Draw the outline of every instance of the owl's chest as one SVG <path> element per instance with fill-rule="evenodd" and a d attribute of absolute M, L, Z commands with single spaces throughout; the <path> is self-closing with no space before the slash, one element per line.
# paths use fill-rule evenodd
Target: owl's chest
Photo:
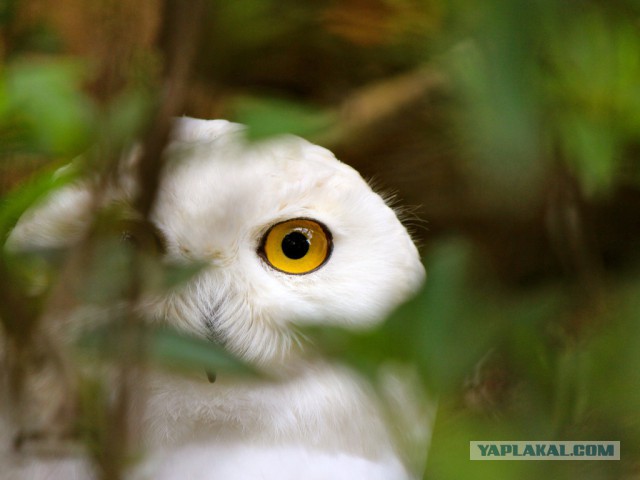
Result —
<path fill-rule="evenodd" d="M 162 375 L 151 380 L 150 393 L 144 417 L 144 439 L 152 447 L 184 444 L 193 441 L 206 441 L 210 439 L 281 445 L 293 444 L 372 457 L 391 451 L 389 436 L 374 397 L 352 372 L 324 365 L 310 365 L 306 370 L 292 378 L 278 381 L 239 381 L 222 377 L 212 384 L 203 379 L 191 379 Z"/>

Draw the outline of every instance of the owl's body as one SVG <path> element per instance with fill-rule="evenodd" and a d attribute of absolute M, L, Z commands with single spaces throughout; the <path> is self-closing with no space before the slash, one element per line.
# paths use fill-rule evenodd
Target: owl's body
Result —
<path fill-rule="evenodd" d="M 212 385 L 204 376 L 186 377 L 160 373 L 150 375 L 147 382 L 147 406 L 141 410 L 144 443 L 149 454 L 131 475 L 137 479 L 330 479 L 410 479 L 397 453 L 380 409 L 368 386 L 349 370 L 310 355 L 295 334 L 295 325 L 312 323 L 364 327 L 375 325 L 419 287 L 425 275 L 415 246 L 394 213 L 354 170 L 338 161 L 329 151 L 292 136 L 247 145 L 241 126 L 227 122 L 181 119 L 177 125 L 151 219 L 163 237 L 168 260 L 204 262 L 207 266 L 195 278 L 175 292 L 147 303 L 149 317 L 222 344 L 241 358 L 273 373 L 269 380 L 250 380 L 220 375 Z M 67 245 L 81 237 L 89 224 L 91 192 L 82 184 L 62 191 L 21 220 L 7 243 L 11 249 Z M 87 477 L 85 460 L 58 465 L 58 478 Z M 37 478 L 51 463 L 30 462 L 22 469 Z"/>

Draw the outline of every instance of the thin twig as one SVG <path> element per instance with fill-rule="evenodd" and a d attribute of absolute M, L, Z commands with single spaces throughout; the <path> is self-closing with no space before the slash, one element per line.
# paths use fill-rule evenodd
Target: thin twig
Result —
<path fill-rule="evenodd" d="M 161 46 L 165 59 L 165 80 L 160 102 L 143 144 L 143 152 L 138 164 L 138 185 L 142 187 L 135 206 L 137 211 L 146 219 L 151 211 L 157 190 L 161 171 L 162 154 L 169 140 L 173 117 L 180 114 L 185 102 L 191 66 L 195 57 L 205 4 L 205 0 L 193 0 L 187 5 L 179 0 L 164 0 L 164 19 L 161 34 Z"/>
<path fill-rule="evenodd" d="M 148 221 L 157 193 L 162 170 L 163 153 L 170 139 L 172 118 L 180 113 L 185 101 L 190 68 L 194 57 L 205 4 L 204 0 L 193 0 L 186 9 L 184 3 L 177 0 L 165 0 L 160 46 L 165 58 L 164 84 L 156 111 L 142 145 L 142 153 L 137 163 L 136 182 L 139 189 L 134 204 L 135 209 L 143 219 Z M 128 453 L 128 441 L 133 422 L 130 413 L 140 375 L 139 370 L 143 340 L 140 336 L 140 330 L 136 328 L 137 320 L 135 309 L 141 294 L 141 259 L 137 251 L 131 266 L 131 278 L 127 295 L 128 311 L 122 333 L 123 347 L 118 368 L 118 380 L 116 400 L 108 422 L 101 465 L 102 475 L 105 480 L 116 480 L 122 477 L 122 467 Z"/>
<path fill-rule="evenodd" d="M 411 71 L 367 85 L 353 92 L 338 108 L 336 127 L 318 142 L 335 149 L 339 147 L 343 142 L 353 142 L 355 137 L 365 136 L 376 126 L 403 111 L 433 92 L 441 91 L 447 86 L 448 82 L 445 74 L 435 68 L 422 66 Z"/>

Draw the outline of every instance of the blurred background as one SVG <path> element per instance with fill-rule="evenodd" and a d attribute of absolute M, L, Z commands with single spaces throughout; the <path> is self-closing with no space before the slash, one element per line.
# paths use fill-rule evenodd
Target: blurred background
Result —
<path fill-rule="evenodd" d="M 327 350 L 364 368 L 392 359 L 414 363 L 425 386 L 439 401 L 425 479 L 493 478 L 640 478 L 640 4 L 635 0 L 340 0 L 271 0 L 203 1 L 201 14 L 189 19 L 190 2 L 150 0 L 4 0 L 0 1 L 0 231 L 5 237 L 21 211 L 52 186 L 41 182 L 54 169 L 98 145 L 88 171 L 105 167 L 98 158 L 109 158 L 149 130 L 149 119 L 177 94 L 172 114 L 231 119 L 248 124 L 255 139 L 283 132 L 296 133 L 333 150 L 341 160 L 355 167 L 381 192 L 391 194 L 422 250 L 429 278 L 424 291 L 373 334 L 318 333 Z M 469 462 L 469 440 L 621 440 L 623 458 L 618 462 Z M 186 30 L 172 29 L 168 17 L 187 18 Z M 191 66 L 190 75 L 171 76 L 182 64 Z"/>

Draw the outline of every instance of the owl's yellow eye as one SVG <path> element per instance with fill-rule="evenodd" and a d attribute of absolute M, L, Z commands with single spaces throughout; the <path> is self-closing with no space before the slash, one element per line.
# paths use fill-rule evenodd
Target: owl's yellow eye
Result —
<path fill-rule="evenodd" d="M 302 274 L 309 273 L 319 268 L 326 262 L 330 255 L 332 247 L 331 235 L 327 228 L 318 222 L 308 219 L 301 218 L 284 221 L 272 226 L 263 239 L 259 252 L 272 267 L 282 272 L 290 274 Z"/>

